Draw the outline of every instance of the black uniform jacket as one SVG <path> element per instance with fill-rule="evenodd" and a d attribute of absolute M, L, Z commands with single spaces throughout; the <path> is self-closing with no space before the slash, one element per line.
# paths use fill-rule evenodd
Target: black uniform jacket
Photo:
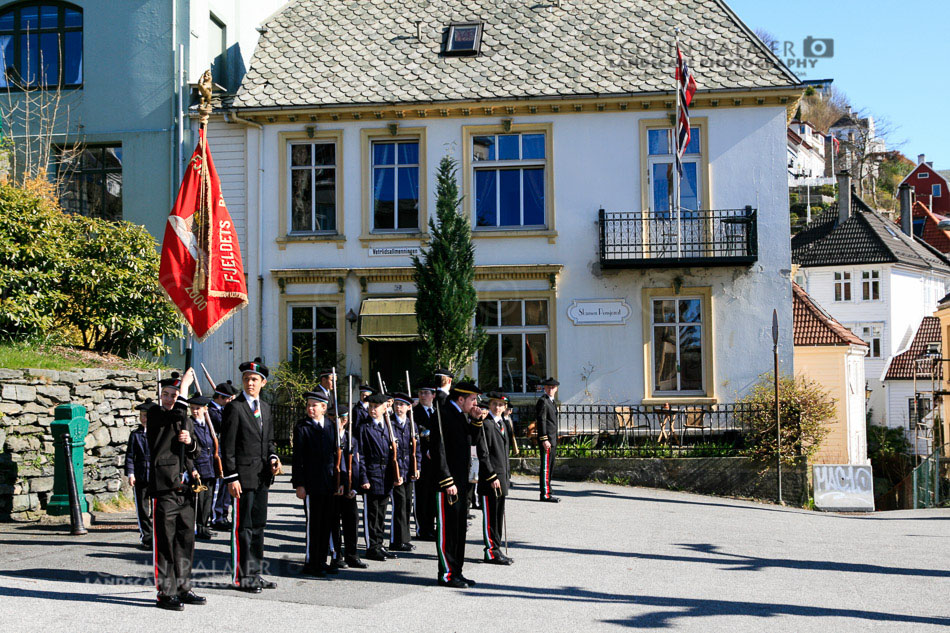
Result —
<path fill-rule="evenodd" d="M 294 487 L 304 487 L 308 495 L 333 495 L 337 492 L 336 475 L 336 466 L 338 435 L 336 424 L 325 417 L 322 426 L 308 416 L 296 422 L 293 432 L 293 465 L 291 482 Z M 346 461 L 341 459 L 340 485 L 345 487 Z"/>
<path fill-rule="evenodd" d="M 346 428 L 340 437 L 342 449 L 342 461 L 346 464 L 344 473 L 341 477 L 341 482 L 344 486 L 344 493 L 349 493 L 346 489 L 346 481 L 351 482 L 351 490 L 361 493 L 365 492 L 361 488 L 362 459 L 360 454 L 358 434 L 354 432 L 351 443 L 350 432 L 352 427 L 348 424 Z"/>
<path fill-rule="evenodd" d="M 200 448 L 200 455 L 195 458 L 195 467 L 203 481 L 212 480 L 215 476 L 213 461 L 214 453 L 214 440 L 210 429 L 204 421 L 199 422 L 191 418 L 191 421 L 194 427 L 194 436 Z"/>
<path fill-rule="evenodd" d="M 401 427 L 395 416 L 392 417 L 392 426 L 397 442 L 399 467 L 404 483 L 408 481 L 412 471 L 412 459 L 411 461 L 413 439 L 412 430 L 412 425 L 407 415 Z M 421 468 L 421 452 L 418 437 L 416 437 L 416 464 Z"/>
<path fill-rule="evenodd" d="M 431 469 L 430 433 L 432 428 L 435 424 L 435 410 L 431 407 L 431 414 L 426 412 L 425 408 L 421 404 L 417 404 L 412 409 L 419 439 L 419 448 L 421 457 L 420 468 L 427 478 L 430 473 L 426 473 L 427 468 Z M 432 407 L 436 406 L 434 402 Z"/>
<path fill-rule="evenodd" d="M 352 428 L 358 428 L 362 423 L 370 420 L 371 418 L 366 405 L 362 402 L 358 402 L 353 404 L 350 417 L 351 417 L 351 423 L 355 426 Z"/>
<path fill-rule="evenodd" d="M 140 426 L 131 432 L 127 446 L 125 468 L 126 477 L 135 475 L 137 487 L 142 487 L 147 485 L 149 481 L 150 465 L 148 442 L 145 428 Z"/>
<path fill-rule="evenodd" d="M 187 413 L 187 402 L 180 398 L 171 410 L 167 410 L 160 406 L 149 408 L 147 415 L 146 432 L 151 463 L 150 470 L 149 490 L 152 496 L 185 487 L 182 481 L 182 474 L 187 473 L 189 477 L 194 467 L 194 460 L 200 450 L 194 438 L 193 425 Z M 178 441 L 178 435 L 181 430 L 187 430 L 191 436 L 191 443 L 185 446 Z"/>
<path fill-rule="evenodd" d="M 483 421 L 482 428 L 484 435 L 488 457 L 492 469 L 499 479 L 503 496 L 507 496 L 510 478 L 509 448 L 512 429 L 510 423 L 506 418 L 495 420 L 490 413 Z M 478 487 L 478 495 L 494 495 L 490 482 L 483 478 L 481 468 Z"/>
<path fill-rule="evenodd" d="M 367 492 L 376 495 L 387 495 L 391 492 L 394 481 L 394 474 L 391 464 L 391 441 L 385 421 L 378 424 L 371 420 L 362 424 L 356 429 L 361 459 L 360 485 L 370 483 L 370 488 Z"/>
<path fill-rule="evenodd" d="M 556 406 L 546 394 L 540 397 L 536 405 L 536 427 L 538 435 L 538 441 L 542 442 L 546 440 L 555 446 L 557 439 L 558 427 L 557 420 L 558 412 Z"/>
<path fill-rule="evenodd" d="M 270 485 L 273 480 L 270 463 L 272 459 L 277 459 L 275 442 L 273 436 L 273 424 L 269 405 L 259 399 L 261 416 L 261 425 L 256 419 L 244 394 L 238 396 L 224 408 L 222 423 L 220 450 L 224 474 L 223 482 L 239 481 L 243 489 L 253 490 Z"/>
<path fill-rule="evenodd" d="M 218 407 L 216 403 L 211 403 L 208 407 L 208 414 L 211 419 L 212 426 L 217 437 L 220 439 L 222 430 L 223 407 Z"/>
<path fill-rule="evenodd" d="M 441 421 L 437 418 L 430 433 L 430 449 L 433 453 L 433 461 L 436 483 L 441 490 L 454 485 L 460 489 L 460 494 L 467 490 L 471 457 L 471 447 L 476 446 L 480 474 L 484 474 L 485 481 L 490 482 L 497 477 L 487 458 L 487 451 L 481 427 L 481 422 L 473 422 L 451 401 L 440 407 Z"/>

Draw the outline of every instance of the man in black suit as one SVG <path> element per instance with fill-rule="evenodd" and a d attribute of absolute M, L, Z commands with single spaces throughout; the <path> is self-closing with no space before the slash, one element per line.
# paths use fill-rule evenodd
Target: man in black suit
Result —
<path fill-rule="evenodd" d="M 438 585 L 456 588 L 474 587 L 475 582 L 464 577 L 463 572 L 466 538 L 470 474 L 472 470 L 472 447 L 475 446 L 479 462 L 479 471 L 483 473 L 486 484 L 493 488 L 501 487 L 497 476 L 491 469 L 481 429 L 482 412 L 477 405 L 479 390 L 473 383 L 463 382 L 453 386 L 446 403 L 437 410 L 437 419 L 430 436 L 431 446 L 435 453 L 433 458 L 439 490 L 436 501 Z"/>
<path fill-rule="evenodd" d="M 561 499 L 552 496 L 551 480 L 556 456 L 556 446 L 558 430 L 558 412 L 555 400 L 559 384 L 552 376 L 540 383 L 546 394 L 540 397 L 536 405 L 536 427 L 538 435 L 540 454 L 540 471 L 539 475 L 540 501 L 556 503 Z"/>
<path fill-rule="evenodd" d="M 194 439 L 194 428 L 188 416 L 188 404 L 179 394 L 185 393 L 194 381 L 194 372 L 189 367 L 182 380 L 176 371 L 169 378 L 161 381 L 161 405 L 148 409 L 146 429 L 150 459 L 150 473 L 149 490 L 153 499 L 154 563 L 156 586 L 158 590 L 157 607 L 181 612 L 184 604 L 201 605 L 206 603 L 206 598 L 196 595 L 192 590 L 191 576 L 195 541 L 195 498 L 190 485 L 197 476 L 194 466 L 194 459 L 200 450 Z"/>
<path fill-rule="evenodd" d="M 417 530 L 417 539 L 431 541 L 435 540 L 434 524 L 435 520 L 435 502 L 437 491 L 430 441 L 431 430 L 435 423 L 435 415 L 434 402 L 436 390 L 431 379 L 417 389 L 419 402 L 412 409 L 414 418 L 419 436 L 419 445 L 421 456 L 420 476 L 415 487 L 415 507 Z"/>
<path fill-rule="evenodd" d="M 333 403 L 337 402 L 336 397 L 336 381 L 337 377 L 334 369 L 325 369 L 319 375 L 319 383 L 315 391 L 324 395 L 328 403 L 326 416 L 332 420 L 335 420 L 335 414 L 333 408 Z"/>
<path fill-rule="evenodd" d="M 344 489 L 343 494 L 337 499 L 336 510 L 331 529 L 331 553 L 334 555 L 330 566 L 340 569 L 347 568 L 366 568 L 367 564 L 360 559 L 358 552 L 358 531 L 359 521 L 358 498 L 361 487 L 360 483 L 361 461 L 358 446 L 347 411 L 341 409 L 337 423 L 338 433 L 341 442 L 342 460 L 346 465 L 345 472 L 341 479 Z"/>
<path fill-rule="evenodd" d="M 434 377 L 438 384 L 438 387 L 435 394 L 436 395 L 436 399 L 440 405 L 445 404 L 448 400 L 454 378 L 454 374 L 449 370 L 443 368 L 435 370 Z"/>
<path fill-rule="evenodd" d="M 386 404 L 389 398 L 383 394 L 376 394 L 368 397 L 370 420 L 356 429 L 360 453 L 362 458 L 360 476 L 361 487 L 364 493 L 364 525 L 367 547 L 366 558 L 377 561 L 383 561 L 397 556 L 383 547 L 384 523 L 389 497 L 395 483 L 401 483 L 401 478 L 397 478 L 393 465 L 392 438 L 385 418 Z"/>
<path fill-rule="evenodd" d="M 482 429 L 485 439 L 488 457 L 500 487 L 495 487 L 480 473 L 478 492 L 482 499 L 483 518 L 484 559 L 486 563 L 508 565 L 514 562 L 501 551 L 503 533 L 505 502 L 508 492 L 510 476 L 509 451 L 513 431 L 511 421 L 503 416 L 507 408 L 507 396 L 499 392 L 490 392 L 487 396 L 489 400 L 489 411 L 482 421 Z"/>
<path fill-rule="evenodd" d="M 335 500 L 343 491 L 345 463 L 341 463 L 338 474 L 336 461 L 339 441 L 335 422 L 326 417 L 327 399 L 323 391 L 305 393 L 307 415 L 296 423 L 293 432 L 293 457 L 292 482 L 297 498 L 303 500 L 306 523 L 306 546 L 305 563 L 301 573 L 321 577 L 329 573 L 337 573 L 337 568 L 328 566 L 327 561 L 332 519 L 335 515 Z"/>
<path fill-rule="evenodd" d="M 243 392 L 224 408 L 222 423 L 223 427 L 220 445 L 223 469 L 223 478 L 234 501 L 234 519 L 232 529 L 232 547 L 233 583 L 238 590 L 259 594 L 263 588 L 274 588 L 277 584 L 260 576 L 263 570 L 264 530 L 267 518 L 268 493 L 275 476 L 282 471 L 273 436 L 273 424 L 269 405 L 260 399 L 260 393 L 266 382 L 269 371 L 259 358 L 241 365 Z"/>
<path fill-rule="evenodd" d="M 152 500 L 148 490 L 149 482 L 150 458 L 146 431 L 147 417 L 147 411 L 157 405 L 151 398 L 147 398 L 144 402 L 134 408 L 139 412 L 140 426 L 131 432 L 127 446 L 125 472 L 133 492 L 139 531 L 140 545 L 142 549 L 153 550 L 151 513 Z"/>
<path fill-rule="evenodd" d="M 390 547 L 392 551 L 412 552 L 416 548 L 411 543 L 410 524 L 411 516 L 413 483 L 418 479 L 418 470 L 421 459 L 418 440 L 414 433 L 413 424 L 408 415 L 413 401 L 408 393 L 393 393 L 393 405 L 394 413 L 391 422 L 397 445 L 399 469 L 402 476 L 402 483 L 394 486 L 391 494 L 392 508 Z"/>

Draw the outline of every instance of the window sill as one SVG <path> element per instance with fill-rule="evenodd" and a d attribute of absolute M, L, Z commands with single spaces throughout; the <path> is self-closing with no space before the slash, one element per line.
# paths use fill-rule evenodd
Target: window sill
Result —
<path fill-rule="evenodd" d="M 699 395 L 695 396 L 675 396 L 663 397 L 659 396 L 644 398 L 640 401 L 642 405 L 661 405 L 668 403 L 673 406 L 680 405 L 701 405 L 718 404 L 719 400 L 716 396 L 706 396 Z"/>
<path fill-rule="evenodd" d="M 516 228 L 498 229 L 484 229 L 476 228 L 472 230 L 472 238 L 535 238 L 546 237 L 551 244 L 556 243 L 557 231 L 550 229 L 520 229 Z"/>
<path fill-rule="evenodd" d="M 291 234 L 276 238 L 279 250 L 285 250 L 287 243 L 322 243 L 335 242 L 338 249 L 343 249 L 346 239 L 345 235 L 339 234 Z"/>
<path fill-rule="evenodd" d="M 362 244 L 363 248 L 369 248 L 370 242 L 385 241 L 394 241 L 398 240 L 426 242 L 430 239 L 430 235 L 426 232 L 415 231 L 407 232 L 395 232 L 367 233 L 362 234 L 359 239 Z"/>

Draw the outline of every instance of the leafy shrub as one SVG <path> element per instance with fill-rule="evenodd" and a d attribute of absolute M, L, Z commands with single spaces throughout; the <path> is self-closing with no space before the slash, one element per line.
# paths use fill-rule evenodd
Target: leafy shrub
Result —
<path fill-rule="evenodd" d="M 816 452 L 829 430 L 825 424 L 834 418 L 836 411 L 834 399 L 816 382 L 811 381 L 803 376 L 780 376 L 779 404 L 781 419 L 781 458 L 784 463 L 792 464 L 798 456 L 810 457 Z M 775 458 L 777 451 L 777 439 L 774 404 L 775 398 L 773 373 L 761 375 L 759 381 L 745 398 L 740 399 L 737 403 L 751 406 L 740 407 L 736 414 L 738 421 L 750 429 L 744 453 L 749 457 L 766 460 Z"/>

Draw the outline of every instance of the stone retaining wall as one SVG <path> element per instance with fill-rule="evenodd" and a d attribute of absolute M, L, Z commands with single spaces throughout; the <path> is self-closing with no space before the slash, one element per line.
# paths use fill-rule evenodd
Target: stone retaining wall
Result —
<path fill-rule="evenodd" d="M 0 369 L 0 520 L 25 520 L 36 518 L 45 508 L 53 488 L 53 440 L 50 430 L 54 408 L 60 404 L 71 402 L 86 407 L 89 430 L 85 443 L 85 492 L 90 508 L 94 499 L 107 500 L 112 498 L 124 484 L 125 449 L 130 433 L 138 424 L 138 413 L 133 407 L 147 397 L 156 398 L 157 372 L 99 369 L 81 369 L 69 371 Z"/>
<path fill-rule="evenodd" d="M 554 477 L 568 480 L 599 480 L 641 486 L 693 492 L 697 493 L 750 498 L 771 501 L 777 500 L 777 476 L 774 464 L 764 464 L 740 457 L 706 457 L 702 458 L 558 458 L 555 464 Z M 802 460 L 792 468 L 783 465 L 782 496 L 786 504 L 801 507 L 807 503 L 809 494 L 808 471 L 806 461 Z M 539 460 L 535 458 L 512 459 L 513 471 L 536 476 L 539 471 Z"/>

